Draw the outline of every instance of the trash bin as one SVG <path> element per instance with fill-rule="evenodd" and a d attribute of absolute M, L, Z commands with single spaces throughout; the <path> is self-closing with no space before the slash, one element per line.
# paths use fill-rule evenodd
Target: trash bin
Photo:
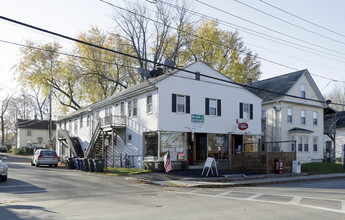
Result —
<path fill-rule="evenodd" d="M 75 163 L 75 168 L 78 170 L 80 170 L 79 158 L 76 158 L 74 159 Z"/>
<path fill-rule="evenodd" d="M 88 159 L 89 163 L 89 171 L 91 172 L 95 172 L 95 168 L 93 159 Z"/>
<path fill-rule="evenodd" d="M 82 158 L 78 158 L 79 170 L 83 171 L 83 159 Z"/>
<path fill-rule="evenodd" d="M 75 159 L 71 157 L 67 159 L 67 165 L 68 169 L 75 169 Z"/>
<path fill-rule="evenodd" d="M 89 163 L 87 158 L 84 158 L 83 161 L 83 170 L 86 172 L 90 171 L 89 170 Z"/>
<path fill-rule="evenodd" d="M 292 173 L 301 173 L 301 163 L 298 161 L 293 161 L 292 164 Z"/>
<path fill-rule="evenodd" d="M 104 172 L 104 159 L 96 159 L 94 160 L 95 168 L 95 172 Z"/>

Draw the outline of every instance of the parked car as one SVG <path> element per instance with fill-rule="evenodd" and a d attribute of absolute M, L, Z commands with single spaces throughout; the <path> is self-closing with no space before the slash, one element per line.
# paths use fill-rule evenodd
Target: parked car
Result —
<path fill-rule="evenodd" d="M 7 153 L 7 147 L 5 146 L 0 146 L 0 152 Z"/>
<path fill-rule="evenodd" d="M 4 159 L 5 160 L 8 158 L 5 156 L 0 156 L 0 180 L 5 182 L 6 180 L 7 182 L 8 171 L 8 167 L 6 163 L 4 163 Z"/>
<path fill-rule="evenodd" d="M 34 155 L 31 160 L 31 165 L 34 166 L 38 167 L 41 165 L 46 165 L 58 167 L 58 157 L 55 151 L 54 150 L 44 149 L 39 149 L 35 151 Z"/>

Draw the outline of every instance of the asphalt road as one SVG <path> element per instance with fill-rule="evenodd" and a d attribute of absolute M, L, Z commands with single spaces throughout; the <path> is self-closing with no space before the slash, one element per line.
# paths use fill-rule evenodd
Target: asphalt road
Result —
<path fill-rule="evenodd" d="M 215 189 L 163 187 L 159 186 L 133 183 L 129 182 L 122 177 L 111 177 L 60 168 L 40 167 L 32 167 L 25 158 L 8 158 L 9 174 L 7 182 L 0 182 L 0 220 L 11 219 L 304 219 L 344 219 L 345 213 L 345 180 L 337 180 L 306 182 L 258 187 L 224 188 Z"/>

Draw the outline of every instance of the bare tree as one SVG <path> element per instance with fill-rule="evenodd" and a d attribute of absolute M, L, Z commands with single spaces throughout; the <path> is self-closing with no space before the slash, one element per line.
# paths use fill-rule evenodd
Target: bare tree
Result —
<path fill-rule="evenodd" d="M 7 110 L 8 110 L 9 104 L 13 95 L 7 95 L 7 97 L 1 101 L 1 109 L 0 113 L 1 129 L 1 145 L 5 145 L 5 122 L 4 117 Z"/>
<path fill-rule="evenodd" d="M 133 49 L 134 55 L 138 57 L 137 60 L 140 67 L 147 69 L 150 67 L 154 68 L 157 63 L 162 63 L 163 58 L 167 58 L 175 62 L 184 43 L 184 35 L 186 27 L 190 24 L 188 20 L 191 17 L 187 15 L 187 6 L 184 2 L 182 6 L 176 7 L 176 5 L 163 3 L 164 2 L 157 2 L 151 7 L 145 3 L 137 3 L 139 5 L 127 4 L 127 10 L 117 9 L 113 19 L 124 34 L 126 38 L 130 43 L 130 47 Z M 153 60 L 152 64 L 148 63 L 147 60 Z"/>
<path fill-rule="evenodd" d="M 345 109 L 345 86 L 341 87 L 342 86 L 335 86 L 331 91 L 324 95 L 325 100 L 331 100 L 332 103 L 337 103 L 342 105 L 337 105 L 331 104 L 330 106 L 335 109 L 339 111 L 344 111 Z"/>

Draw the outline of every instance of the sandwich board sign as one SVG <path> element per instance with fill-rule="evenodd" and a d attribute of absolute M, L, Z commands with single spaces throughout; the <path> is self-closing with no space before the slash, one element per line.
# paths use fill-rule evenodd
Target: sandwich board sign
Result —
<path fill-rule="evenodd" d="M 208 176 L 210 169 L 213 175 L 213 171 L 212 166 L 214 166 L 217 174 L 217 176 L 219 176 L 216 163 L 214 158 L 210 157 L 207 157 L 206 161 L 205 162 L 204 167 L 202 171 L 201 175 L 203 175 L 205 168 L 209 168 L 208 169 L 206 176 Z"/>

